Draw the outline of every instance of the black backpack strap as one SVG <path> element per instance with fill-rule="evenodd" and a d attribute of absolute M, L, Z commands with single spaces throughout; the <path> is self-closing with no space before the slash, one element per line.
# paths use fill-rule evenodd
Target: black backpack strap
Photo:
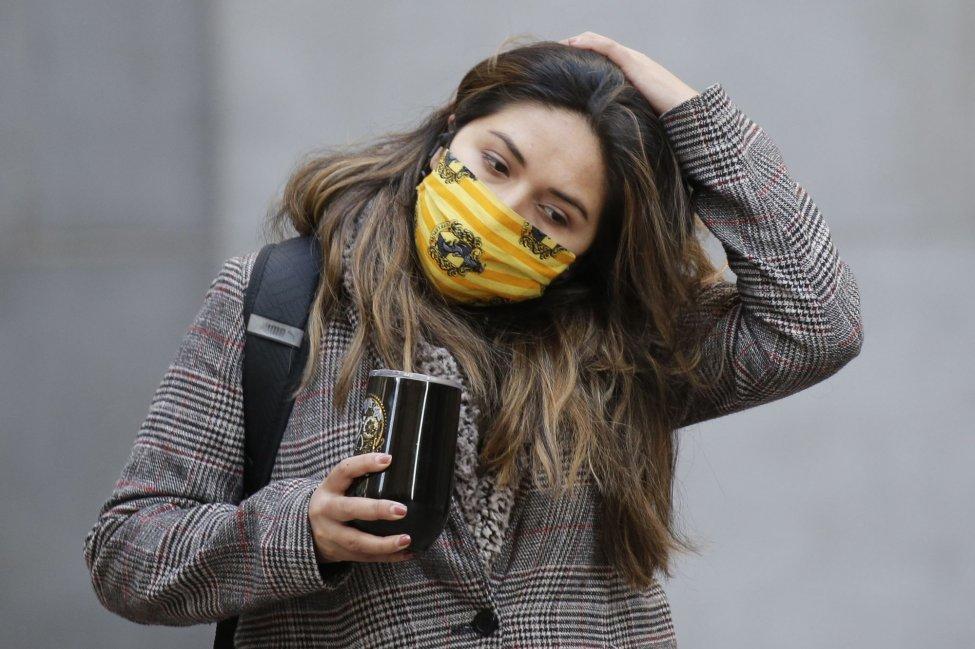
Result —
<path fill-rule="evenodd" d="M 309 342 L 305 330 L 311 305 L 319 280 L 322 262 L 320 241 L 313 235 L 307 235 L 264 246 L 257 256 L 245 294 L 243 313 L 246 334 L 243 361 L 242 385 L 244 396 L 245 445 L 243 499 L 268 484 L 281 439 L 291 414 L 293 403 L 290 394 L 298 384 L 308 355 Z M 214 649 L 232 649 L 238 617 L 218 621 L 214 643 Z"/>
<path fill-rule="evenodd" d="M 249 285 L 244 307 L 244 316 L 247 324 L 243 366 L 243 377 L 245 436 L 244 499 L 268 483 L 280 441 L 289 419 L 293 403 L 288 394 L 297 386 L 307 356 L 309 342 L 304 334 L 311 303 L 318 283 L 321 265 L 321 247 L 316 237 L 309 235 L 290 239 L 270 247 L 262 259 L 255 261 L 256 287 L 252 291 Z"/>

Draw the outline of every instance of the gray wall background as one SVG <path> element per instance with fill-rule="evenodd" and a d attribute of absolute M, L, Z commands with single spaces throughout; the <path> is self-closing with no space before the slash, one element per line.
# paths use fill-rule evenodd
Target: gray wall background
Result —
<path fill-rule="evenodd" d="M 0 503 L 0 617 L 4 647 L 130 647 L 209 646 L 213 627 L 143 627 L 106 612 L 92 594 L 81 544 L 121 468 L 159 380 L 222 260 L 260 246 L 258 224 L 299 155 L 318 145 L 362 139 L 409 124 L 449 97 L 460 75 L 512 33 L 555 39 L 592 29 L 648 54 L 699 90 L 716 81 L 776 140 L 792 172 L 823 209 L 840 253 L 860 282 L 866 342 L 861 355 L 834 378 L 792 397 L 684 431 L 678 490 L 684 528 L 706 543 L 704 555 L 681 558 L 675 579 L 665 582 L 681 647 L 971 647 L 975 641 L 975 550 L 971 498 L 975 493 L 973 330 L 972 276 L 975 248 L 970 190 L 975 147 L 969 112 L 975 103 L 975 11 L 969 2 L 533 2 L 462 3 L 170 2 L 7 0 L 0 2 Z"/>

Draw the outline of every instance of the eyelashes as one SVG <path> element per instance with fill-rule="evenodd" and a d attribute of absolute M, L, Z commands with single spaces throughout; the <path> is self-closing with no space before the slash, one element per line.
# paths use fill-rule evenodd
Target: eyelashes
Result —
<path fill-rule="evenodd" d="M 482 158 L 491 168 L 499 173 L 507 174 L 507 166 L 505 166 L 503 162 L 487 154 L 482 154 Z M 500 164 L 504 168 L 504 172 L 499 171 L 495 165 L 496 164 Z"/>

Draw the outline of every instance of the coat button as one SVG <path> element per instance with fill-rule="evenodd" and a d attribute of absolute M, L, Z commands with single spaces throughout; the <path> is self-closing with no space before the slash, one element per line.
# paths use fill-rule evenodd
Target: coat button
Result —
<path fill-rule="evenodd" d="M 483 636 L 487 636 L 493 633 L 498 627 L 498 620 L 493 611 L 487 607 L 478 611 L 471 623 L 472 627 Z"/>

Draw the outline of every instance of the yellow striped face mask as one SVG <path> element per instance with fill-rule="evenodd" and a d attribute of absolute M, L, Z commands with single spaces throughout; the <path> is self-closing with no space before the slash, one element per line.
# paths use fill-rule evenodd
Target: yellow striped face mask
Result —
<path fill-rule="evenodd" d="M 445 147 L 435 170 L 429 173 L 417 187 L 414 232 L 415 243 L 424 274 L 447 299 L 462 303 L 486 305 L 522 301 L 540 296 L 551 281 L 567 269 L 577 255 L 560 245 L 509 207 L 483 182 Z"/>

